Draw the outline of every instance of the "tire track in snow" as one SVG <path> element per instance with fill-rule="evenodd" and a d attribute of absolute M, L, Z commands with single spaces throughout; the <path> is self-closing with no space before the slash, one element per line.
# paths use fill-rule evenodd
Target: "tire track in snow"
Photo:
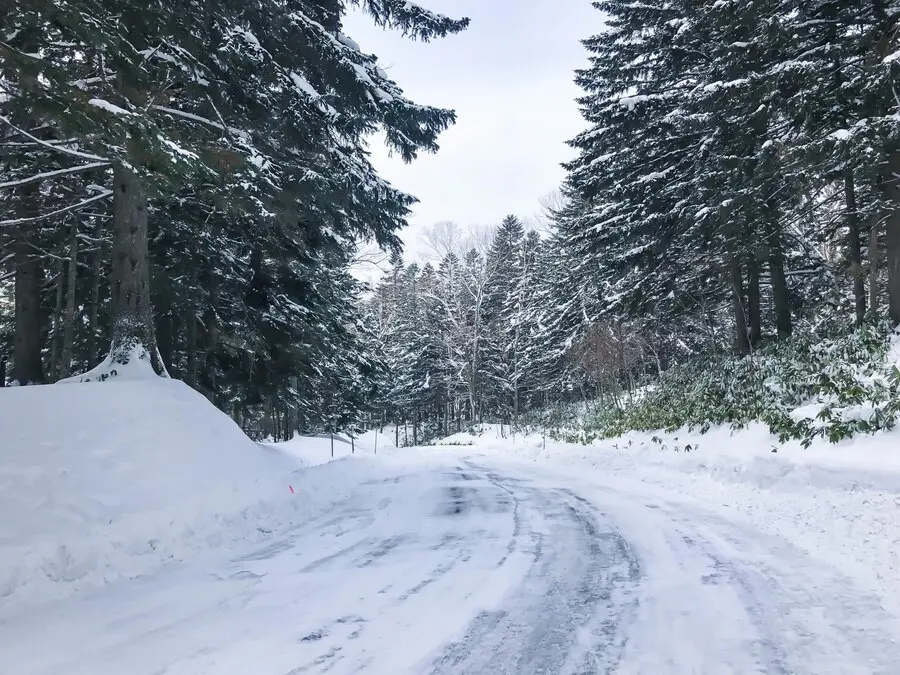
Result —
<path fill-rule="evenodd" d="M 625 641 L 624 626 L 635 602 L 634 589 L 640 581 L 640 565 L 621 534 L 601 524 L 590 505 L 569 491 L 527 488 L 517 481 L 508 488 L 504 477 L 494 472 L 485 472 L 489 481 L 512 496 L 515 513 L 520 513 L 516 541 L 528 539 L 531 566 L 517 593 L 502 611 L 483 612 L 474 619 L 461 639 L 447 646 L 432 664 L 432 675 L 477 672 L 504 674 L 512 673 L 613 672 Z M 471 469 L 485 471 L 470 462 Z"/>

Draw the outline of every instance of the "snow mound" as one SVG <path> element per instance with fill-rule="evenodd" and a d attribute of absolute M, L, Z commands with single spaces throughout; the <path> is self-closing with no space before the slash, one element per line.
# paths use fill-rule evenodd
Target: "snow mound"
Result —
<path fill-rule="evenodd" d="M 227 417 L 184 383 L 162 378 L 114 378 L 108 382 L 0 389 L 0 569 L 0 606 L 6 609 L 157 571 L 164 564 L 193 558 L 223 546 L 260 541 L 309 514 L 310 504 L 338 500 L 351 489 L 353 469 L 325 480 L 296 475 L 300 462 L 278 449 L 255 444 Z"/>
<path fill-rule="evenodd" d="M 88 372 L 60 380 L 57 384 L 87 383 L 107 380 L 113 378 L 129 380 L 145 380 L 154 379 L 158 377 L 151 367 L 151 355 L 143 345 L 136 345 L 128 349 L 122 363 L 115 363 L 113 352 L 109 353 L 104 360 Z M 164 372 L 165 377 L 169 376 Z"/>

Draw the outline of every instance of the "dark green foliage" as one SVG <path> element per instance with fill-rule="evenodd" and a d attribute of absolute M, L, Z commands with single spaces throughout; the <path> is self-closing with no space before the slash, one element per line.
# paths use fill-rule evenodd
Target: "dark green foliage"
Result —
<path fill-rule="evenodd" d="M 23 267 L 6 254 L 24 244 L 31 247 L 47 282 L 39 291 L 41 329 L 28 337 L 42 355 L 50 379 L 95 366 L 107 350 L 114 322 L 109 274 L 112 239 L 130 230 L 108 226 L 111 167 L 131 166 L 149 197 L 150 298 L 158 349 L 170 374 L 186 380 L 255 434 L 288 437 L 296 430 L 337 430 L 357 425 L 387 382 L 374 324 L 361 312 L 363 288 L 348 272 L 359 242 L 369 240 L 393 250 L 414 199 L 380 178 L 371 164 L 365 140 L 381 132 L 390 149 L 409 162 L 420 153 L 437 151 L 437 136 L 456 120 L 454 111 L 415 104 L 341 28 L 348 4 L 338 0 L 271 2 L 153 2 L 139 6 L 118 0 L 80 0 L 15 2 L 0 23 L 0 136 L 4 161 L 0 166 L 0 201 L 11 214 L 35 218 L 0 224 L 0 354 L 10 352 L 9 282 Z M 360 0 L 349 4 L 362 7 L 379 25 L 425 41 L 462 31 L 468 24 L 398 0 Z M 39 186 L 29 201 L 22 197 L 25 186 Z M 77 236 L 76 261 L 71 258 L 73 225 Z"/>
<path fill-rule="evenodd" d="M 859 329 L 831 327 L 825 323 L 801 328 L 788 340 L 771 344 L 749 357 L 739 358 L 727 353 L 701 355 L 668 370 L 659 378 L 648 383 L 635 399 L 621 407 L 602 407 L 586 413 L 573 408 L 551 411 L 529 422 L 544 424 L 566 439 L 586 442 L 596 438 L 613 438 L 631 430 L 644 431 L 691 429 L 704 433 L 714 426 L 724 425 L 737 430 L 757 421 L 767 425 L 772 434 L 782 441 L 798 440 L 807 445 L 820 436 L 834 442 L 853 435 L 893 428 L 900 408 L 900 373 L 885 359 L 890 344 L 885 327 L 868 324 Z"/>

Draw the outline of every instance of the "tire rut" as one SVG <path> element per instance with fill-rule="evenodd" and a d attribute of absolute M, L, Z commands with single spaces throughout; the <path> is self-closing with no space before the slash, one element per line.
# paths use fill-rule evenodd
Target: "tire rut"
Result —
<path fill-rule="evenodd" d="M 447 675 L 459 673 L 585 673 L 612 672 L 618 663 L 625 640 L 623 627 L 637 602 L 634 590 L 639 584 L 641 573 L 637 559 L 620 533 L 600 522 L 589 504 L 567 490 L 541 490 L 525 487 L 518 481 L 513 489 L 506 486 L 503 477 L 469 463 L 469 469 L 482 471 L 489 481 L 509 494 L 519 515 L 511 551 L 521 542 L 533 560 L 517 595 L 503 611 L 482 613 L 472 621 L 461 639 L 447 646 L 432 664 L 431 675 Z"/>

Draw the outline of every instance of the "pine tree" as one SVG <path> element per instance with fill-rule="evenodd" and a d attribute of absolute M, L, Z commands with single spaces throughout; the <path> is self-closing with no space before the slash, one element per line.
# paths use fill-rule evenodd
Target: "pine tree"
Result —
<path fill-rule="evenodd" d="M 452 111 L 413 105 L 368 55 L 340 32 L 343 3 L 267 3 L 251 8 L 239 3 L 216 6 L 156 4 L 138 11 L 115 0 L 85 0 L 81 2 L 19 4 L 9 19 L 13 39 L 3 45 L 3 55 L 14 67 L 14 98 L 78 139 L 90 152 L 81 157 L 112 167 L 113 197 L 113 364 L 125 364 L 133 352 L 149 356 L 158 372 L 163 368 L 156 349 L 149 288 L 147 196 L 158 197 L 185 181 L 203 186 L 191 198 L 217 202 L 226 211 L 254 208 L 269 219 L 271 227 L 289 227 L 313 242 L 347 242 L 352 237 L 372 237 L 385 246 L 398 244 L 394 232 L 402 226 L 412 199 L 378 178 L 368 160 L 362 138 L 381 128 L 391 148 L 410 161 L 422 150 L 435 151 L 437 135 L 455 120 Z M 394 2 L 364 3 L 377 22 L 424 40 L 462 30 L 468 24 Z M 69 44 L 62 52 L 46 49 L 47 57 L 35 60 L 22 41 L 37 33 L 45 45 Z M 79 78 L 76 66 L 90 56 L 99 75 Z"/>

